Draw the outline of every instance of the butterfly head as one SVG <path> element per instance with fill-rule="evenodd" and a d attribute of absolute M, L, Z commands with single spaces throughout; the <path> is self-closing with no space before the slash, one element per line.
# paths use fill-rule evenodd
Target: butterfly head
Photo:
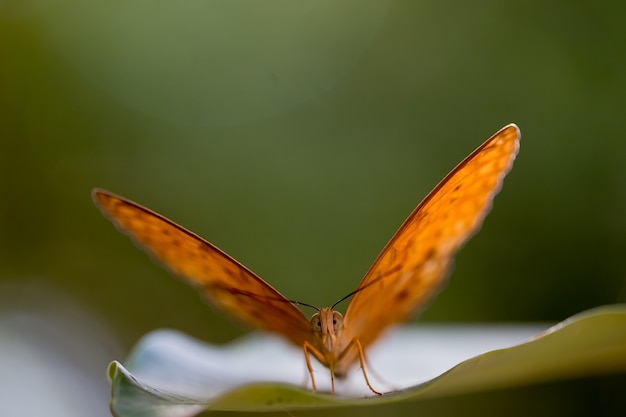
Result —
<path fill-rule="evenodd" d="M 310 322 L 314 332 L 322 341 L 323 345 L 327 348 L 328 351 L 333 351 L 337 335 L 341 330 L 343 326 L 343 318 L 342 314 L 332 309 L 332 307 L 326 307 L 324 308 L 320 308 L 311 318 Z"/>

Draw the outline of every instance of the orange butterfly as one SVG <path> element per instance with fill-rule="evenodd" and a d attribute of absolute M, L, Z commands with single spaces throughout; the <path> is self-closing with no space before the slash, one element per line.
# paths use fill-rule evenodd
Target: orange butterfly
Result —
<path fill-rule="evenodd" d="M 393 324 L 405 320 L 423 306 L 441 286 L 451 268 L 456 251 L 479 227 L 490 208 L 492 200 L 501 186 L 504 177 L 511 167 L 519 147 L 520 132 L 516 125 L 510 124 L 502 129 L 484 143 L 452 170 L 416 208 L 384 248 L 354 292 L 346 297 L 352 296 L 344 317 L 332 307 L 320 307 L 309 321 L 295 305 L 302 304 L 287 299 L 258 276 L 212 244 L 155 212 L 106 191 L 95 189 L 92 196 L 104 214 L 111 218 L 120 230 L 131 236 L 137 243 L 176 274 L 198 287 L 214 306 L 252 327 L 279 334 L 303 349 L 314 392 L 316 388 L 310 358 L 310 354 L 329 369 L 334 393 L 334 377 L 344 377 L 352 365 L 359 361 L 367 386 L 375 393 L 379 394 L 371 385 L 366 374 L 364 349 L 377 339 L 381 333 Z"/>

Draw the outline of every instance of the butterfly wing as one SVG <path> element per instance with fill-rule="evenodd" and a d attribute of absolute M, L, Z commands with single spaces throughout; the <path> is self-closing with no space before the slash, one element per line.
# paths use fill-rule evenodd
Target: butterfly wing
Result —
<path fill-rule="evenodd" d="M 212 244 L 166 218 L 133 202 L 103 190 L 93 190 L 94 202 L 117 226 L 123 232 L 129 235 L 135 242 L 174 273 L 198 288 L 217 308 L 251 327 L 276 333 L 285 337 L 293 343 L 300 346 L 306 341 L 312 342 L 314 338 L 312 328 L 302 312 L 258 276 Z"/>
<path fill-rule="evenodd" d="M 450 270 L 456 250 L 478 229 L 489 210 L 493 198 L 500 188 L 504 177 L 511 167 L 519 146 L 520 133 L 518 127 L 512 124 L 502 129 L 480 146 L 445 177 L 411 214 L 385 247 L 361 282 L 346 311 L 340 346 L 346 346 L 353 338 L 358 338 L 362 346 L 367 346 L 392 324 L 406 319 L 424 305 L 441 286 Z M 354 360 L 355 356 L 346 358 L 346 364 Z"/>

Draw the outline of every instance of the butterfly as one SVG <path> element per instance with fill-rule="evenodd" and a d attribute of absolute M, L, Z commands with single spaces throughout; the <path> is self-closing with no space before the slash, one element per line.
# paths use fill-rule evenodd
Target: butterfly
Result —
<path fill-rule="evenodd" d="M 516 125 L 510 124 L 496 133 L 468 156 L 437 185 L 407 218 L 376 259 L 355 291 L 342 299 L 352 297 L 343 316 L 334 306 L 320 308 L 288 299 L 246 267 L 209 242 L 165 217 L 122 197 L 100 189 L 93 189 L 93 200 L 121 231 L 131 236 L 139 247 L 144 249 L 174 273 L 196 287 L 218 309 L 251 327 L 280 335 L 303 350 L 313 392 L 316 387 L 310 356 L 314 357 L 330 370 L 332 393 L 335 388 L 335 378 L 343 378 L 358 361 L 367 385 L 374 394 L 381 394 L 371 386 L 366 370 L 365 349 L 392 325 L 405 320 L 417 312 L 441 287 L 451 269 L 455 253 L 480 226 L 512 165 L 519 148 L 520 131 Z M 318 310 L 310 320 L 297 308 L 298 303 Z"/>

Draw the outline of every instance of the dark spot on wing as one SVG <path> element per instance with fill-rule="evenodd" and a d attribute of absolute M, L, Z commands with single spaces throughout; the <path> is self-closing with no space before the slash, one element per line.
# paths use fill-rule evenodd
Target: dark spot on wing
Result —
<path fill-rule="evenodd" d="M 395 295 L 395 297 L 396 301 L 400 302 L 405 300 L 409 295 L 409 291 L 406 289 L 404 289 Z"/>

